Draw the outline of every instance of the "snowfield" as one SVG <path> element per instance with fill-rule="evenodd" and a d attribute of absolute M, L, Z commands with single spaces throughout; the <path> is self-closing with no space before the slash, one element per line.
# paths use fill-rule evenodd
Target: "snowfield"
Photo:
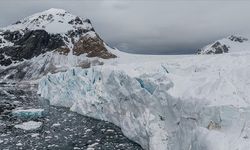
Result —
<path fill-rule="evenodd" d="M 48 32 L 49 33 L 57 34 L 62 33 L 66 33 L 66 31 L 74 30 L 78 28 L 82 28 L 88 30 L 89 30 L 93 27 L 90 23 L 84 22 L 84 24 L 79 24 L 75 25 L 67 23 L 74 19 L 78 17 L 62 9 L 52 8 L 48 10 L 45 10 L 47 11 L 37 13 L 23 19 L 14 24 L 4 28 L 1 29 L 4 30 L 14 31 L 19 30 L 44 30 Z M 77 19 L 81 20 L 81 17 Z"/>
<path fill-rule="evenodd" d="M 49 99 L 52 105 L 70 107 L 71 110 L 87 116 L 112 122 L 120 127 L 126 136 L 138 143 L 145 149 L 156 150 L 241 150 L 247 150 L 250 146 L 250 106 L 250 77 L 250 53 L 246 51 L 217 55 L 154 56 L 148 55 L 136 55 L 124 53 L 117 50 L 110 50 L 120 58 L 107 61 L 103 66 L 97 66 L 87 69 L 75 68 L 62 73 L 50 74 L 42 78 L 39 84 L 39 92 L 41 96 Z"/>

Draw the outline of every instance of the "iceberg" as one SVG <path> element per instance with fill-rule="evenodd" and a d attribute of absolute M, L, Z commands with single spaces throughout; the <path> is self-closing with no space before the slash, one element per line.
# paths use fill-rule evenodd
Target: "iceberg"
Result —
<path fill-rule="evenodd" d="M 13 110 L 12 113 L 12 115 L 21 119 L 34 119 L 41 118 L 45 116 L 45 112 L 44 109 L 16 109 L 18 110 Z"/>
<path fill-rule="evenodd" d="M 42 122 L 28 121 L 29 122 L 25 122 L 14 126 L 16 128 L 26 130 L 26 131 L 31 130 L 35 130 L 39 129 L 42 125 Z"/>

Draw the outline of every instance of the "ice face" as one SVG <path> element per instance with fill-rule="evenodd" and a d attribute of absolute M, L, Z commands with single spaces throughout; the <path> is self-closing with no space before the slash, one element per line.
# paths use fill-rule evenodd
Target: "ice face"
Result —
<path fill-rule="evenodd" d="M 140 144 L 143 148 L 153 150 L 187 150 L 185 149 L 196 150 L 204 149 L 211 150 L 229 150 L 237 148 L 242 150 L 249 145 L 248 138 L 250 126 L 249 112 L 247 108 L 241 109 L 230 106 L 210 106 L 205 103 L 198 100 L 187 101 L 175 98 L 169 95 L 167 91 L 175 85 L 165 73 L 151 74 L 143 74 L 134 78 L 122 71 L 98 67 L 89 69 L 72 69 L 64 73 L 60 73 L 46 76 L 40 81 L 39 88 L 39 93 L 46 98 L 54 105 L 70 107 L 72 111 L 75 111 L 81 114 L 108 121 L 120 126 L 125 135 L 136 142 Z M 236 140 L 238 142 L 231 142 Z"/>
<path fill-rule="evenodd" d="M 129 135 L 128 137 L 139 143 L 145 147 L 147 147 L 149 143 L 148 135 L 154 134 L 152 133 L 148 133 L 147 129 L 143 126 L 144 123 L 151 122 L 155 117 L 148 118 L 151 110 L 140 106 L 149 103 L 151 95 L 146 89 L 142 88 L 137 79 L 130 77 L 123 72 L 115 72 L 111 70 L 107 70 L 103 72 L 99 69 L 90 68 L 85 70 L 77 69 L 72 69 L 65 74 L 59 73 L 54 76 L 50 75 L 45 79 L 40 82 L 39 89 L 39 93 L 43 96 L 49 99 L 52 104 L 62 106 L 71 107 L 71 110 L 96 118 L 113 122 L 117 125 L 122 126 L 124 133 Z M 56 85 L 64 82 L 64 88 L 58 88 L 60 95 L 54 97 L 50 94 L 57 93 L 51 84 L 52 81 Z M 75 91 L 73 92 L 64 92 L 66 91 Z M 156 138 L 153 142 L 157 142 Z M 168 88 L 169 84 L 165 87 Z M 132 98 L 135 102 L 131 100 Z"/>

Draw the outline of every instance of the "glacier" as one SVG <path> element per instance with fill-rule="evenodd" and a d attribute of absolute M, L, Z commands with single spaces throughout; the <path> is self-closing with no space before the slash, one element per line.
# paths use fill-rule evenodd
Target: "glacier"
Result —
<path fill-rule="evenodd" d="M 52 105 L 67 107 L 73 111 L 83 115 L 111 122 L 120 127 L 125 135 L 132 140 L 138 143 L 147 150 L 248 150 L 250 146 L 250 106 L 250 61 L 250 55 L 249 51 L 250 43 L 247 38 L 232 36 L 219 40 L 201 49 L 199 54 L 215 54 L 224 53 L 220 55 L 181 55 L 177 56 L 128 54 L 109 47 L 97 34 L 88 19 L 84 20 L 64 10 L 54 8 L 25 18 L 9 26 L 0 29 L 0 48 L 16 47 L 15 40 L 6 40 L 5 35 L 18 35 L 20 39 L 27 31 L 44 30 L 49 35 L 59 35 L 58 39 L 52 42 L 62 39 L 64 44 L 59 46 L 59 49 L 52 49 L 36 55 L 15 61 L 10 61 L 12 54 L 1 53 L 4 66 L 0 66 L 1 82 L 12 80 L 32 84 L 39 82 L 38 93 L 43 97 L 49 100 Z M 32 110 L 13 110 L 12 115 L 22 118 L 43 116 L 43 110 L 39 111 Z M 19 128 L 36 126 L 34 128 L 41 126 L 41 122 L 28 122 L 24 124 L 15 125 Z M 100 43 L 93 48 L 87 47 L 96 43 Z M 103 59 L 109 54 L 111 59 Z"/>
<path fill-rule="evenodd" d="M 120 57 L 102 66 L 96 66 L 88 69 L 74 68 L 67 71 L 54 74 L 49 74 L 42 78 L 39 83 L 38 92 L 41 96 L 49 100 L 52 105 L 67 107 L 74 111 L 87 116 L 111 122 L 120 127 L 125 135 L 132 140 L 140 144 L 144 149 L 151 150 L 233 150 L 247 150 L 250 145 L 250 115 L 249 102 L 250 79 L 248 78 L 250 74 L 249 53 L 236 53 L 208 56 L 152 56 L 149 62 L 148 56 L 132 55 L 116 51 Z"/>

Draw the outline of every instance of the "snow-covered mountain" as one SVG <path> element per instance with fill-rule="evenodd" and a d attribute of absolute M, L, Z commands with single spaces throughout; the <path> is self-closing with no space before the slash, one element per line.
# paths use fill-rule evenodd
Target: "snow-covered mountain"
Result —
<path fill-rule="evenodd" d="M 197 54 L 219 54 L 231 52 L 249 51 L 250 49 L 250 42 L 247 38 L 240 36 L 236 36 L 232 35 L 228 37 L 214 42 L 214 43 L 208 45 L 198 50 Z"/>
<path fill-rule="evenodd" d="M 116 56 L 110 52 L 108 47 L 95 31 L 90 21 L 71 14 L 65 10 L 52 8 L 46 11 L 32 15 L 19 21 L 12 25 L 0 29 L 0 73 L 1 79 L 36 79 L 50 72 L 52 73 L 64 70 L 72 66 L 80 66 L 84 68 L 92 65 L 103 64 L 102 59 L 116 58 Z"/>

